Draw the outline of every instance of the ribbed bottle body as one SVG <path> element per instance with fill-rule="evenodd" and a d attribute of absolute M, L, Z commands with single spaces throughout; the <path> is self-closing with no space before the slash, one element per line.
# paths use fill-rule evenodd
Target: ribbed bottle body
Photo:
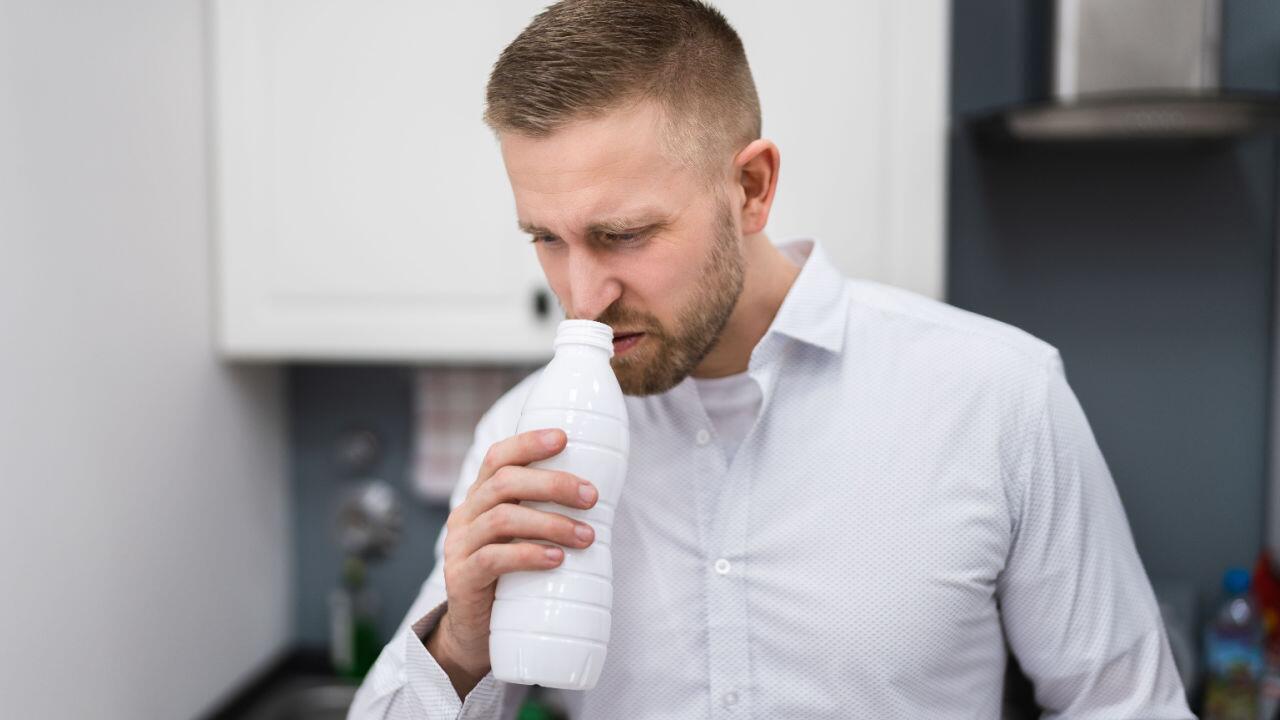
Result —
<path fill-rule="evenodd" d="M 503 681 L 579 690 L 594 688 L 604 661 L 610 632 L 612 600 L 612 534 L 614 514 L 625 480 L 629 450 L 628 422 L 622 393 L 609 363 L 612 333 L 607 326 L 587 321 L 566 321 L 557 333 L 557 352 L 529 394 L 518 424 L 518 432 L 554 427 L 565 430 L 568 445 L 556 456 L 529 466 L 570 472 L 595 484 L 600 496 L 589 510 L 545 502 L 523 502 L 527 506 L 572 517 L 592 525 L 596 537 L 588 548 L 564 548 L 564 561 L 554 569 L 508 573 L 499 578 L 491 621 L 490 658 L 495 677 Z"/>

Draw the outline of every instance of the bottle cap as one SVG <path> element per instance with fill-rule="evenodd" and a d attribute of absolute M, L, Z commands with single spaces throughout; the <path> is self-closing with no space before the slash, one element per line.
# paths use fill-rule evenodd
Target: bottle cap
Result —
<path fill-rule="evenodd" d="M 1223 580 L 1223 588 L 1229 594 L 1242 594 L 1248 591 L 1251 579 L 1249 573 L 1245 568 L 1230 568 L 1224 575 Z"/>
<path fill-rule="evenodd" d="M 558 348 L 561 344 L 583 344 L 605 350 L 609 356 L 613 357 L 613 331 L 611 327 L 605 324 L 590 320 L 571 320 L 560 321 L 553 345 Z"/>

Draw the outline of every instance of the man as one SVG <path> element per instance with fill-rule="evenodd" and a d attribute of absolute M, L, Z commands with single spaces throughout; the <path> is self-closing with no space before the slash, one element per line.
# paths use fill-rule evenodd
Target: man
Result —
<path fill-rule="evenodd" d="M 486 120 L 498 135 L 522 227 L 530 234 L 546 277 L 569 316 L 608 322 L 615 330 L 613 367 L 626 394 L 632 434 L 629 474 L 613 527 L 614 611 L 607 659 L 597 688 L 562 698 L 574 718 L 994 718 L 999 716 L 1008 643 L 1050 716 L 1078 718 L 1190 718 L 1155 603 L 1111 479 L 1054 348 L 1018 330 L 901 290 L 842 278 L 813 241 L 774 246 L 764 234 L 778 179 L 779 149 L 761 136 L 758 100 L 742 44 L 721 15 L 696 0 L 565 0 L 541 13 L 501 55 L 488 84 Z M 564 554 L 530 539 L 583 548 L 594 539 L 588 524 L 514 504 L 541 499 L 583 509 L 597 500 L 589 479 L 524 467 L 563 448 L 561 431 L 513 434 L 530 377 L 498 401 L 478 425 L 432 571 L 399 634 L 385 649 L 357 696 L 351 718 L 511 718 L 527 688 L 497 681 L 488 670 L 488 626 L 496 579 L 506 572 L 555 567 Z"/>

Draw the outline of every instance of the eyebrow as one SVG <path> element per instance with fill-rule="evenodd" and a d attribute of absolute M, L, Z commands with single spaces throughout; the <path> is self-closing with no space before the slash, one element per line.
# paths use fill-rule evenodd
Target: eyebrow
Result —
<path fill-rule="evenodd" d="M 543 227 L 527 223 L 523 221 L 519 221 L 518 224 L 519 229 L 523 232 L 532 235 L 554 235 L 551 231 Z"/>
<path fill-rule="evenodd" d="M 628 217 L 612 218 L 595 222 L 588 227 L 588 234 L 620 234 L 636 230 L 663 226 L 667 224 L 653 216 Z M 521 221 L 517 225 L 522 232 L 532 235 L 555 235 L 555 233 L 544 227 Z"/>

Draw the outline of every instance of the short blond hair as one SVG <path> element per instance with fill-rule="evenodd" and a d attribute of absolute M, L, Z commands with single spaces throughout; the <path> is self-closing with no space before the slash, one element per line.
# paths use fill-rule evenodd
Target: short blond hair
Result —
<path fill-rule="evenodd" d="M 669 147 L 685 161 L 696 162 L 734 153 L 761 135 L 761 114 L 757 92 L 740 38 L 719 11 L 700 0 L 563 0 L 546 8 L 503 50 L 490 75 L 486 95 L 485 122 L 498 133 L 511 132 L 534 137 L 546 137 L 573 120 L 590 119 L 644 100 L 656 100 L 667 121 Z"/>

